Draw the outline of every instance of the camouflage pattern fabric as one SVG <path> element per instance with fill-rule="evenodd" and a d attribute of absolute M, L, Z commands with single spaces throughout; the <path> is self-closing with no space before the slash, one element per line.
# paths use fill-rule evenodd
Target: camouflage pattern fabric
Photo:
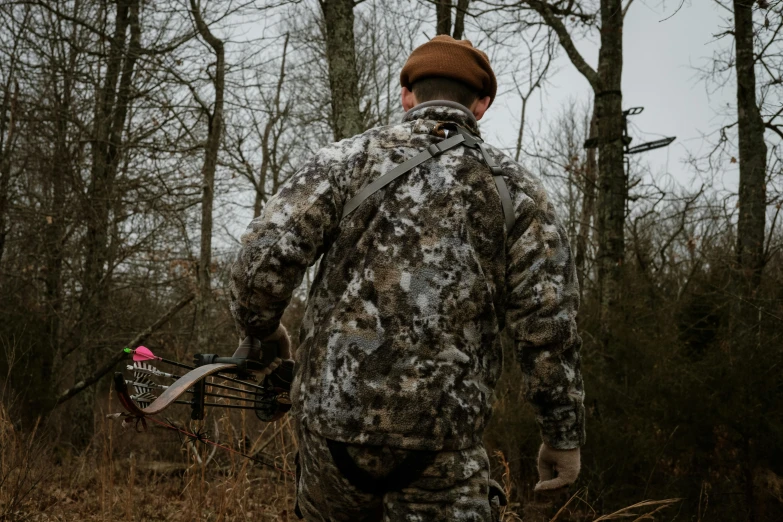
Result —
<path fill-rule="evenodd" d="M 555 449 L 571 449 L 584 443 L 584 407 L 576 317 L 579 296 L 573 261 L 566 235 L 539 180 L 494 147 L 486 147 L 503 170 L 518 219 L 507 233 L 497 187 L 478 150 L 459 146 L 429 160 L 375 194 L 341 222 L 342 208 L 362 187 L 444 137 L 441 122 L 455 122 L 478 134 L 476 121 L 467 110 L 430 104 L 409 110 L 401 124 L 379 127 L 322 149 L 280 189 L 242 236 L 242 248 L 232 270 L 231 307 L 242 334 L 263 338 L 275 330 L 295 288 L 299 285 L 307 268 L 323 255 L 310 292 L 296 355 L 297 370 L 292 389 L 293 412 L 304 427 L 324 437 L 348 443 L 422 450 L 456 450 L 478 446 L 490 414 L 494 387 L 501 371 L 502 355 L 499 332 L 505 326 L 514 341 L 544 440 Z"/>
<path fill-rule="evenodd" d="M 497 509 L 493 514 L 489 499 L 489 464 L 486 452 L 482 446 L 455 451 L 432 452 L 347 444 L 328 441 L 313 432 L 300 430 L 298 434 L 299 444 L 297 475 L 297 508 L 306 521 L 335 522 L 489 522 L 497 519 Z M 399 473 L 400 467 L 411 460 L 428 463 L 425 467 L 410 473 Z M 368 484 L 387 484 L 386 479 L 396 474 L 398 484 L 369 492 Z M 333 456 L 335 444 L 339 445 L 347 461 L 338 466 Z M 355 474 L 365 476 L 364 481 L 348 478 L 343 466 L 353 466 Z"/>

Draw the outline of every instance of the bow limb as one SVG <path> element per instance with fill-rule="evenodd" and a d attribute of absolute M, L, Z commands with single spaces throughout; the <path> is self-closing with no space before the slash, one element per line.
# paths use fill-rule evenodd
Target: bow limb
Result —
<path fill-rule="evenodd" d="M 148 406 L 144 408 L 137 407 L 130 396 L 122 373 L 115 374 L 115 389 L 124 408 L 133 416 L 141 417 L 159 414 L 173 404 L 193 386 L 214 374 L 236 368 L 236 364 L 223 363 L 209 364 L 195 368 L 178 379 Z"/>

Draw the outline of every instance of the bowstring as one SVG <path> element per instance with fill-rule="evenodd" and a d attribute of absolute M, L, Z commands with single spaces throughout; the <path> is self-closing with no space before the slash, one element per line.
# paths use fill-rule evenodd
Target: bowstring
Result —
<path fill-rule="evenodd" d="M 198 435 L 173 425 L 169 422 L 164 422 L 149 416 L 136 418 L 136 431 L 140 431 L 138 427 L 140 420 L 145 431 L 146 425 L 145 418 L 167 429 L 173 430 L 193 440 L 214 446 L 243 457 L 250 460 L 274 469 L 281 473 L 295 478 L 295 473 L 281 468 L 275 464 L 237 450 L 228 446 L 223 445 L 211 440 L 207 437 Z M 136 351 L 132 349 L 124 348 L 125 353 L 132 353 Z M 157 359 L 165 362 L 172 363 L 170 361 L 155 357 Z M 174 363 L 178 366 L 188 367 L 179 363 Z"/>

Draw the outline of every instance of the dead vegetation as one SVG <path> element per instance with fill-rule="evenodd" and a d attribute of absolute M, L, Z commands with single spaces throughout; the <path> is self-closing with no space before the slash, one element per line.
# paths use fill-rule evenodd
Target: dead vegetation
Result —
<path fill-rule="evenodd" d="M 2 433 L 0 443 L 0 522 L 134 521 L 205 522 L 232 521 L 294 521 L 294 485 L 291 466 L 294 447 L 289 418 L 269 425 L 259 432 L 257 424 L 247 433 L 240 431 L 234 436 L 248 442 L 250 454 L 261 448 L 274 448 L 276 469 L 186 438 L 182 440 L 168 430 L 151 428 L 142 434 L 122 427 L 110 418 L 100 422 L 93 443 L 81 454 L 44 450 L 43 439 L 35 432 L 23 437 L 12 426 L 5 410 L 0 410 Z M 641 502 L 607 515 L 599 515 L 587 500 L 587 491 L 581 489 L 569 497 L 559 494 L 520 503 L 516 501 L 501 510 L 501 521 L 551 522 L 558 521 L 653 520 L 652 515 L 677 503 L 679 499 Z M 506 494 L 511 498 L 513 488 L 510 468 L 502 453 L 496 452 L 496 460 L 503 470 L 502 481 Z M 243 424 L 243 420 L 224 416 L 214 422 L 231 426 Z"/>
<path fill-rule="evenodd" d="M 95 437 L 89 447 L 78 453 L 72 453 L 65 447 L 43 450 L 45 439 L 34 433 L 24 436 L 16 433 L 3 409 L 0 449 L 2 484 L 0 490 L 0 520 L 7 521 L 277 521 L 297 520 L 293 513 L 293 441 L 289 419 L 260 428 L 256 419 L 222 417 L 206 422 L 213 425 L 222 424 L 225 430 L 220 442 L 227 445 L 244 440 L 250 454 L 262 447 L 274 451 L 276 468 L 264 466 L 239 456 L 187 438 L 153 424 L 146 432 L 137 433 L 133 428 L 123 429 L 117 421 L 97 415 Z M 252 424 L 252 430 L 243 431 Z M 211 437 L 215 434 L 201 432 Z"/>
<path fill-rule="evenodd" d="M 151 424 L 144 434 L 105 417 L 119 410 L 103 373 L 113 370 L 127 342 L 142 340 L 157 353 L 185 362 L 198 350 L 230 355 L 237 341 L 227 302 L 227 275 L 241 230 L 316 149 L 355 129 L 399 121 L 398 72 L 412 48 L 450 15 L 443 3 L 380 0 L 338 3 L 353 13 L 355 47 L 324 33 L 324 4 L 312 1 L 50 1 L 0 2 L 0 348 L 0 520 L 293 520 L 291 466 L 295 445 L 289 423 L 261 424 L 254 418 L 219 414 L 200 427 L 174 412 L 167 420 L 246 452 L 263 452 L 282 472 Z M 609 185 L 599 157 L 583 148 L 591 133 L 592 95 L 546 112 L 560 112 L 543 133 L 520 122 L 515 156 L 545 183 L 573 245 L 582 288 L 580 326 L 588 437 L 576 491 L 543 498 L 533 494 L 540 437 L 510 345 L 485 443 L 493 458 L 493 477 L 501 479 L 510 500 L 504 520 L 720 520 L 760 522 L 783 520 L 783 240 L 781 229 L 783 147 L 780 118 L 783 2 L 742 3 L 756 38 L 743 38 L 746 64 L 749 46 L 757 45 L 757 101 L 766 131 L 752 133 L 756 147 L 740 151 L 737 107 L 721 108 L 714 134 L 682 144 L 691 154 L 692 187 L 669 182 L 671 172 L 653 172 L 641 161 L 631 161 L 623 179 L 616 154 Z M 523 100 L 547 85 L 559 39 L 539 21 L 539 11 L 558 6 L 548 23 L 566 20 L 574 38 L 597 31 L 600 7 L 618 2 L 462 1 L 451 3 L 455 31 L 489 50 L 501 76 L 497 118 L 511 117 L 512 78 Z M 720 0 L 727 24 L 710 29 L 728 43 L 705 65 L 705 86 L 734 89 L 733 6 Z M 295 339 L 312 271 L 290 306 L 285 321 Z M 751 204 L 721 180 L 751 166 Z M 613 199 L 613 266 L 608 266 L 604 200 Z M 352 63 L 350 97 L 330 78 Z M 766 166 L 760 166 L 761 139 L 766 143 Z M 607 273 L 614 298 L 608 311 Z"/>

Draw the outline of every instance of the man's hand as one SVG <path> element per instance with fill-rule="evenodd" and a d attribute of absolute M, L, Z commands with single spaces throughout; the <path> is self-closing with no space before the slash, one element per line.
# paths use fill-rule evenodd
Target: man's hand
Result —
<path fill-rule="evenodd" d="M 569 485 L 576 481 L 579 474 L 581 465 L 580 452 L 579 448 L 567 450 L 561 450 L 555 449 L 543 443 L 540 448 L 538 459 L 538 464 L 539 480 L 534 489 L 536 491 L 549 491 L 559 489 Z"/>
<path fill-rule="evenodd" d="M 260 371 L 253 370 L 264 376 L 267 376 L 274 372 L 284 361 L 291 359 L 291 347 L 290 338 L 286 329 L 281 323 L 277 330 L 272 334 L 259 341 L 258 339 L 248 336 L 242 341 L 232 357 L 246 359 L 255 361 L 262 364 L 266 362 L 267 366 Z M 263 343 L 274 342 L 278 343 L 278 352 L 275 357 L 271 359 L 263 353 Z"/>
<path fill-rule="evenodd" d="M 276 331 L 272 334 L 264 338 L 261 342 L 277 342 L 279 346 L 279 351 L 277 356 L 261 373 L 266 376 L 269 375 L 273 372 L 281 365 L 283 361 L 291 359 L 290 347 L 291 349 L 290 337 L 285 326 L 281 323 Z"/>
<path fill-rule="evenodd" d="M 278 357 L 282 360 L 291 359 L 291 352 L 290 354 L 291 344 L 290 337 L 285 326 L 281 323 L 276 331 L 262 340 L 262 342 L 278 342 L 280 350 Z"/>

